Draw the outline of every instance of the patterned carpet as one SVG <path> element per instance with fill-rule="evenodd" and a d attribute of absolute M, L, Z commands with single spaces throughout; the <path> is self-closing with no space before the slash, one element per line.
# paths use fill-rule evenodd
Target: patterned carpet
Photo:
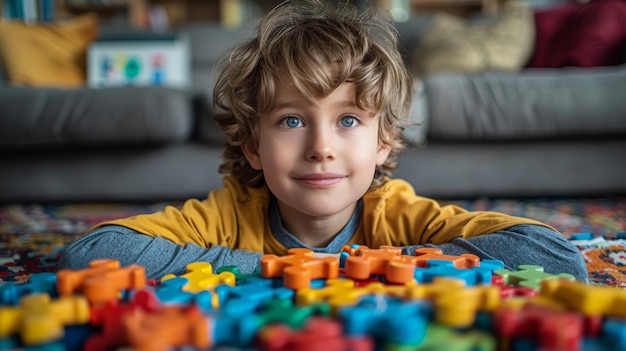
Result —
<path fill-rule="evenodd" d="M 136 214 L 153 212 L 161 209 L 170 203 L 152 203 L 153 204 L 106 204 L 8 205 L 0 206 L 0 281 L 11 281 L 22 282 L 27 281 L 31 273 L 55 270 L 60 252 L 65 244 L 80 236 L 92 226 L 104 220 L 120 218 Z M 626 287 L 626 197 L 595 199 L 527 199 L 523 200 L 491 199 L 450 201 L 470 210 L 492 210 L 536 219 L 551 225 L 559 230 L 571 240 L 579 248 L 587 260 L 591 282 L 595 284 Z"/>

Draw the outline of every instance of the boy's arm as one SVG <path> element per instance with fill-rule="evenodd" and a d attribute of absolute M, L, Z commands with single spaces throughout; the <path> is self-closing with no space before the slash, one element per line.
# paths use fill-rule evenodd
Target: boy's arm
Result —
<path fill-rule="evenodd" d="M 491 234 L 472 237 L 467 239 L 461 238 L 456 238 L 449 242 L 438 245 L 420 245 L 403 247 L 403 254 L 414 255 L 415 248 L 424 247 L 434 247 L 440 249 L 444 254 L 453 255 L 459 255 L 465 253 L 475 254 L 482 259 L 495 259 L 503 261 L 506 269 L 517 271 L 519 265 L 538 265 L 544 267 L 545 272 L 553 274 L 564 273 L 572 274 L 579 281 L 587 282 L 589 278 L 585 262 L 579 250 L 562 235 L 546 227 L 535 225 L 517 225 Z"/>
<path fill-rule="evenodd" d="M 158 279 L 167 274 L 183 274 L 189 263 L 201 261 L 211 263 L 214 270 L 223 266 L 233 265 L 238 267 L 241 273 L 252 273 L 258 265 L 261 254 L 247 251 L 235 250 L 222 246 L 214 246 L 210 248 L 205 248 L 194 244 L 180 245 L 159 237 L 152 237 L 132 230 L 122 226 L 109 225 L 95 229 L 65 247 L 59 262 L 59 269 L 85 269 L 90 262 L 97 259 L 117 259 L 122 266 L 138 264 L 146 268 L 146 277 Z"/>

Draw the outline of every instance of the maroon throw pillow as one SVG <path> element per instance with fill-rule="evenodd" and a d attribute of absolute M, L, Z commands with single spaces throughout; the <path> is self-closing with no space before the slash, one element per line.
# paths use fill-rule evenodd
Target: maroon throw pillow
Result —
<path fill-rule="evenodd" d="M 621 56 L 626 48 L 626 2 L 618 0 L 593 0 L 584 4 L 569 4 L 546 10 L 535 12 L 536 37 L 534 53 L 526 67 L 550 67 L 554 68 L 572 66 L 581 67 L 609 66 L 624 63 Z"/>

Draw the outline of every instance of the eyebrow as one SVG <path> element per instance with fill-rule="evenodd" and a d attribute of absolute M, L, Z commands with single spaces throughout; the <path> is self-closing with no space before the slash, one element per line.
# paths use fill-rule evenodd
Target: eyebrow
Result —
<path fill-rule="evenodd" d="M 272 106 L 271 110 L 274 111 L 284 109 L 292 108 L 296 108 L 300 106 L 302 104 L 300 104 L 295 101 L 279 101 Z M 355 101 L 349 100 L 339 100 L 341 101 L 337 101 L 334 105 L 340 107 L 345 107 L 358 108 L 358 107 Z"/>

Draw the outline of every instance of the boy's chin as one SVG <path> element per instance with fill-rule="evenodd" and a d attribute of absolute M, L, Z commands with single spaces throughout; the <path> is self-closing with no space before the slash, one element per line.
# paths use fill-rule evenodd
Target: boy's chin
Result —
<path fill-rule="evenodd" d="M 351 214 L 356 204 L 356 201 L 352 203 L 342 204 L 335 201 L 334 203 L 330 204 L 317 203 L 308 205 L 302 204 L 293 208 L 295 210 L 310 217 L 328 217 L 339 214 L 347 210 L 349 210 Z"/>

